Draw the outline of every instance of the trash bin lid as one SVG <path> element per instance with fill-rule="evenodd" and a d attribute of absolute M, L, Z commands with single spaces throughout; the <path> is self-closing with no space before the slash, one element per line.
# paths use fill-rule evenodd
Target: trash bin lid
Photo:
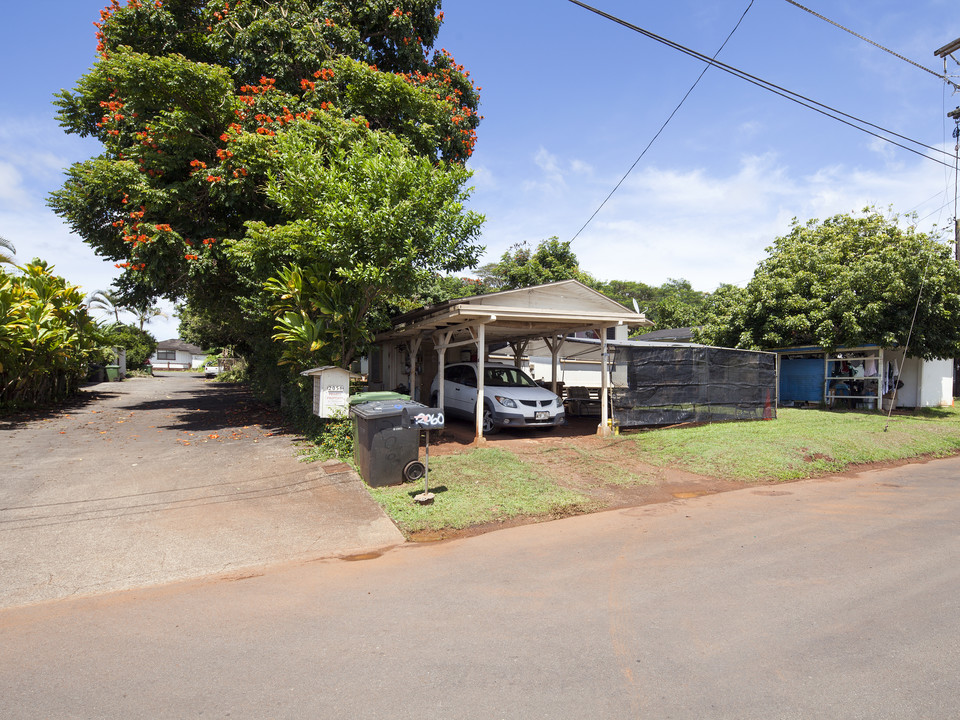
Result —
<path fill-rule="evenodd" d="M 405 395 L 391 391 L 368 391 L 370 392 L 358 393 L 350 396 L 348 400 L 349 405 L 352 406 L 359 404 L 383 400 L 410 400 L 409 395 Z"/>
<path fill-rule="evenodd" d="M 401 415 L 404 408 L 422 408 L 426 406 L 418 402 L 407 399 L 398 398 L 391 400 L 381 400 L 363 403 L 351 407 L 350 411 L 352 415 L 368 420 L 387 417 L 396 417 Z"/>

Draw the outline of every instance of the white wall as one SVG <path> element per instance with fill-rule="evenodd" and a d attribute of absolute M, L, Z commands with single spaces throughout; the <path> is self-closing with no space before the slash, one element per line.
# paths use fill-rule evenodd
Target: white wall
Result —
<path fill-rule="evenodd" d="M 918 358 L 910 357 L 904 360 L 902 350 L 884 350 L 884 373 L 888 362 L 896 361 L 900 369 L 900 380 L 904 386 L 897 391 L 897 408 L 953 406 L 953 360 L 934 360 L 922 361 Z"/>

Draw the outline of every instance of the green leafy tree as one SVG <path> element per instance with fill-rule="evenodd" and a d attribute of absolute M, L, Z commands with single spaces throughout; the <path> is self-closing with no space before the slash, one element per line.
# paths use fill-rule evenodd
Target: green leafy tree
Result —
<path fill-rule="evenodd" d="M 698 325 L 704 320 L 709 294 L 694 290 L 690 282 L 684 279 L 671 279 L 659 287 L 659 298 L 656 302 L 652 318 L 657 329 L 670 328 L 689 327 Z"/>
<path fill-rule="evenodd" d="M 641 282 L 617 280 L 612 280 L 600 284 L 597 288 L 600 292 L 628 308 L 632 308 L 635 300 L 640 311 L 646 313 L 649 318 L 659 297 L 659 289 Z"/>
<path fill-rule="evenodd" d="M 327 281 L 349 285 L 345 299 L 373 293 L 379 305 L 415 286 L 428 272 L 458 270 L 475 263 L 481 249 L 475 243 L 482 217 L 463 209 L 469 173 L 463 168 L 476 139 L 478 93 L 466 71 L 445 50 L 432 51 L 443 19 L 436 0 L 302 0 L 292 3 L 269 0 L 132 0 L 122 7 L 116 0 L 101 16 L 98 60 L 72 92 L 62 91 L 57 100 L 60 122 L 69 131 L 101 141 L 103 154 L 70 167 L 65 185 L 51 196 L 51 205 L 89 245 L 124 271 L 116 285 L 129 305 L 142 308 L 160 296 L 184 303 L 192 339 L 202 345 L 229 345 L 267 357 L 271 352 L 261 341 L 273 332 L 272 297 L 263 286 L 283 268 L 309 269 L 319 261 L 328 265 Z"/>
<path fill-rule="evenodd" d="M 869 207 L 860 215 L 837 215 L 822 222 L 814 220 L 802 225 L 795 220 L 789 234 L 776 240 L 744 289 L 729 288 L 715 294 L 713 311 L 699 338 L 714 344 L 760 349 L 811 344 L 829 349 L 875 343 L 885 347 L 904 346 L 910 334 L 909 353 L 924 358 L 955 357 L 960 349 L 960 273 L 951 248 L 911 227 L 901 228 L 897 216 L 887 217 Z"/>
<path fill-rule="evenodd" d="M 653 329 L 688 327 L 700 325 L 706 317 L 710 293 L 695 291 L 688 280 L 672 278 L 660 286 L 652 286 L 637 282 L 616 280 L 603 283 L 596 289 L 631 309 L 635 300 L 639 310 L 655 323 Z"/>
<path fill-rule="evenodd" d="M 103 340 L 112 347 L 123 347 L 126 351 L 126 363 L 128 368 L 135 369 L 143 367 L 156 349 L 157 341 L 150 333 L 132 324 L 114 324 L 103 329 Z"/>
<path fill-rule="evenodd" d="M 569 279 L 575 279 L 591 286 L 596 285 L 596 281 L 587 273 L 580 269 L 578 260 L 570 245 L 570 241 L 560 241 L 556 236 L 543 241 L 533 250 L 527 242 L 516 244 L 503 254 L 499 262 L 480 268 L 480 275 L 486 285 L 495 290 L 505 290 L 532 286 Z"/>

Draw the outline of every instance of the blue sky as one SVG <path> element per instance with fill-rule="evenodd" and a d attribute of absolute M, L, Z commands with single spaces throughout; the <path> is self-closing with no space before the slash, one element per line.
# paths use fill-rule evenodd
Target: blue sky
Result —
<path fill-rule="evenodd" d="M 792 217 L 804 221 L 874 205 L 901 213 L 916 212 L 920 229 L 951 226 L 955 178 L 951 170 L 820 115 L 712 68 L 617 192 L 572 244 L 584 269 L 602 280 L 620 279 L 659 284 L 670 278 L 688 278 L 697 289 L 710 291 L 722 282 L 745 284 L 773 239 L 788 232 Z M 487 216 L 483 237 L 489 263 L 517 242 L 573 238 L 650 141 L 702 71 L 699 62 L 563 0 L 446 0 L 440 41 L 469 71 L 481 90 L 483 120 L 471 167 L 475 172 L 471 207 Z M 597 8 L 707 55 L 713 55 L 750 5 L 740 26 L 719 57 L 721 61 L 803 95 L 952 154 L 954 124 L 945 117 L 960 101 L 941 80 L 781 0 L 674 0 L 668 4 L 633 0 L 592 0 Z M 0 234 L 16 244 L 19 259 L 39 256 L 55 264 L 59 273 L 88 290 L 106 288 L 117 273 L 112 263 L 100 260 L 45 207 L 45 197 L 62 183 L 62 168 L 99 152 L 96 143 L 65 135 L 53 119 L 52 95 L 61 88 L 71 88 L 94 60 L 94 27 L 104 0 L 36 0 L 9 7 L 0 34 L 0 55 L 8 77 L 4 103 L 0 105 Z M 802 4 L 929 69 L 942 73 L 943 64 L 932 52 L 960 35 L 960 12 L 947 0 L 874 0 L 869 2 L 810 0 Z M 150 325 L 158 339 L 176 336 L 176 319 Z M 960 66 L 951 61 L 947 71 L 960 76 Z"/>

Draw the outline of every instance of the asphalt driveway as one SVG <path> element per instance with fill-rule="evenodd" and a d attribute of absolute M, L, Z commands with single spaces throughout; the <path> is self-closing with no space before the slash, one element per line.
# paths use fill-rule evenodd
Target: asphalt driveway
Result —
<path fill-rule="evenodd" d="M 69 408 L 0 421 L 0 608 L 226 573 L 248 573 L 277 562 L 360 554 L 402 543 L 404 538 L 366 492 L 359 477 L 343 463 L 304 464 L 295 456 L 295 437 L 286 434 L 276 418 L 238 386 L 207 382 L 197 375 L 170 373 L 160 376 L 89 386 Z"/>
<path fill-rule="evenodd" d="M 947 719 L 960 717 L 960 484 L 960 458 L 765 488 L 761 487 L 524 526 L 450 542 L 404 545 L 360 562 L 289 563 L 241 581 L 211 579 L 0 611 L 0 717 L 102 720 L 212 718 L 419 720 L 423 718 L 549 720 L 592 718 L 787 720 Z"/>

